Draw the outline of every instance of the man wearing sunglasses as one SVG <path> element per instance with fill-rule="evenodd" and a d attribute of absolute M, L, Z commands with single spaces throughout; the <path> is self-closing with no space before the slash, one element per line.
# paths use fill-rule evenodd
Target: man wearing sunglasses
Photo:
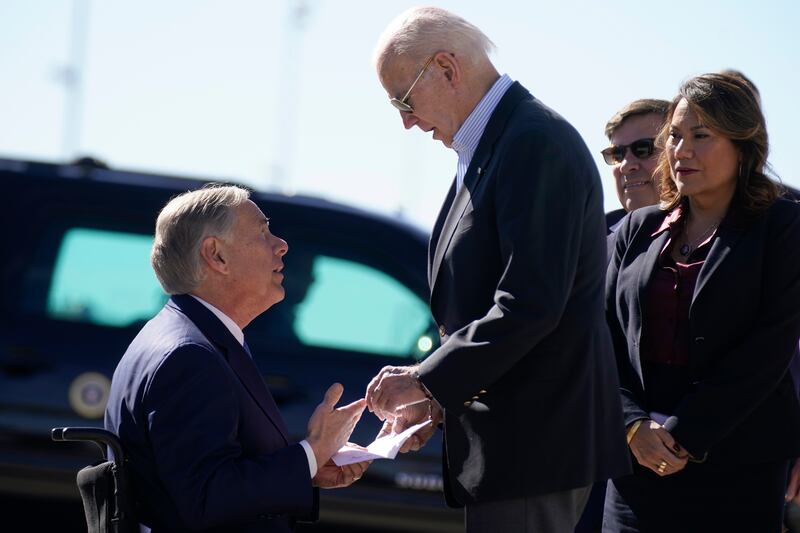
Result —
<path fill-rule="evenodd" d="M 654 141 L 664 121 L 669 105 L 669 101 L 653 99 L 641 99 L 630 103 L 615 114 L 606 124 L 605 132 L 612 145 L 601 152 L 606 163 L 612 166 L 612 173 L 615 180 L 617 193 L 622 209 L 612 211 L 607 214 L 607 225 L 610 233 L 614 231 L 626 213 L 642 207 L 657 204 L 659 200 L 658 185 L 653 178 L 658 156 Z"/>
<path fill-rule="evenodd" d="M 612 145 L 601 152 L 606 163 L 611 166 L 616 186 L 617 195 L 622 208 L 608 212 L 606 216 L 606 225 L 609 233 L 607 255 L 610 258 L 613 251 L 614 239 L 611 235 L 619 227 L 624 216 L 629 212 L 639 208 L 659 203 L 658 187 L 654 180 L 654 174 L 659 154 L 655 147 L 654 140 L 663 124 L 670 103 L 664 100 L 652 99 L 640 99 L 630 103 L 617 112 L 606 124 L 605 132 Z M 600 531 L 605 497 L 605 483 L 598 483 L 592 490 L 583 515 L 575 529 L 575 533 L 587 533 Z"/>
<path fill-rule="evenodd" d="M 429 256 L 430 303 L 442 344 L 419 366 L 383 368 L 367 387 L 368 408 L 390 423 L 406 419 L 409 405 L 423 405 L 419 416 L 444 421 L 444 493 L 452 506 L 465 506 L 466 532 L 526 531 L 557 532 L 573 530 L 593 483 L 629 472 L 614 359 L 604 316 L 605 239 L 601 182 L 590 153 L 574 128 L 506 75 L 500 76 L 487 55 L 493 44 L 480 30 L 458 16 L 438 8 L 415 8 L 399 16 L 382 35 L 374 55 L 379 78 L 406 129 L 416 126 L 458 153 L 455 177 L 432 233 Z M 428 429 L 418 439 L 421 446 L 434 429 Z"/>

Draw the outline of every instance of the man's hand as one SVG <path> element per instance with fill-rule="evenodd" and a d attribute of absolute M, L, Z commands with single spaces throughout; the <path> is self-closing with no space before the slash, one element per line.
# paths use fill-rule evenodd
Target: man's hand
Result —
<path fill-rule="evenodd" d="M 682 448 L 662 426 L 653 420 L 644 420 L 630 442 L 630 448 L 639 464 L 651 470 L 661 477 L 677 473 L 685 467 L 689 456 L 688 452 Z"/>
<path fill-rule="evenodd" d="M 336 403 L 340 400 L 343 392 L 343 386 L 335 382 L 327 391 L 322 402 L 317 407 L 309 420 L 307 440 L 315 454 L 317 465 L 327 465 L 332 455 L 342 447 L 348 440 L 356 424 L 360 418 L 366 404 L 363 398 L 343 407 L 335 408 Z"/>
<path fill-rule="evenodd" d="M 425 445 L 434 433 L 442 418 L 442 412 L 436 403 L 426 399 L 398 407 L 391 417 L 387 417 L 377 437 L 381 437 L 392 433 L 396 434 L 427 419 L 432 420 L 431 424 L 420 429 L 405 442 L 399 451 L 405 453 L 418 450 Z"/>
<path fill-rule="evenodd" d="M 372 379 L 367 388 L 366 394 L 367 406 L 379 419 L 384 420 L 388 418 L 393 418 L 392 413 L 402 405 L 409 404 L 427 398 L 419 383 L 413 374 L 417 367 L 404 367 L 386 366 Z"/>
<path fill-rule="evenodd" d="M 800 506 L 800 457 L 794 463 L 789 476 L 789 482 L 786 493 L 785 498 L 787 502 L 792 501 Z"/>
<path fill-rule="evenodd" d="M 328 489 L 347 487 L 362 477 L 362 476 L 372 461 L 367 461 L 345 465 L 340 467 L 329 461 L 318 469 L 316 475 L 312 481 L 313 486 Z"/>

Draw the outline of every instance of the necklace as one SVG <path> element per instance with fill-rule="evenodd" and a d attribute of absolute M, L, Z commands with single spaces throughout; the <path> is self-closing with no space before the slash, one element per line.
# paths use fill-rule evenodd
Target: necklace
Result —
<path fill-rule="evenodd" d="M 687 240 L 680 248 L 679 251 L 682 256 L 687 257 L 694 251 L 699 244 L 700 244 L 710 235 L 716 230 L 720 222 L 718 221 L 709 226 L 700 234 L 698 238 L 691 242 L 688 239 L 688 217 L 684 233 Z"/>

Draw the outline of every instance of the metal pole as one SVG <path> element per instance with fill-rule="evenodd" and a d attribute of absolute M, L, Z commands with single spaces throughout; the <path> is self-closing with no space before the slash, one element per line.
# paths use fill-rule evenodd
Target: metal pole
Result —
<path fill-rule="evenodd" d="M 65 160 L 74 159 L 78 154 L 81 144 L 83 109 L 83 83 L 86 54 L 87 32 L 90 8 L 89 0 L 72 0 L 72 10 L 68 65 L 64 69 L 61 78 L 65 88 L 65 98 L 62 137 L 62 152 Z"/>
<path fill-rule="evenodd" d="M 303 35 L 310 10 L 307 0 L 289 0 L 287 20 L 284 31 L 279 74 L 277 78 L 280 82 L 276 101 L 275 118 L 275 138 L 270 180 L 271 189 L 281 191 L 291 191 L 292 167 L 296 134 L 296 123 L 299 98 Z"/>

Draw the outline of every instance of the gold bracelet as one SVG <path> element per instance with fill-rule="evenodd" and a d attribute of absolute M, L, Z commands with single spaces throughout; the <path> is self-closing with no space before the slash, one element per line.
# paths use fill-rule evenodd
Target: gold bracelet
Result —
<path fill-rule="evenodd" d="M 627 431 L 626 439 L 629 446 L 634 436 L 638 430 L 644 419 L 639 419 L 634 422 Z"/>

